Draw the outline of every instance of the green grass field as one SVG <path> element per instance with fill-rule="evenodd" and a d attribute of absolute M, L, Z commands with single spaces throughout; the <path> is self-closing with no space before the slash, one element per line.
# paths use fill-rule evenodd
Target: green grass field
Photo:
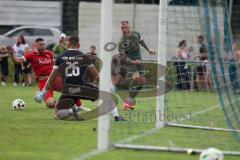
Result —
<path fill-rule="evenodd" d="M 34 100 L 35 93 L 38 89 L 35 87 L 14 87 L 10 86 L 0 87 L 0 102 L 0 160 L 67 160 L 80 159 L 81 156 L 91 151 L 96 149 L 97 139 L 97 131 L 93 128 L 97 128 L 97 120 L 93 120 L 85 122 L 53 120 L 53 110 L 48 109 L 42 104 L 37 104 Z M 135 140 L 130 143 L 160 146 L 159 145 L 169 146 L 173 145 L 186 147 L 190 146 L 195 147 L 210 147 L 209 144 L 215 144 L 224 149 L 226 147 L 230 149 L 240 150 L 240 144 L 236 143 L 231 135 L 224 133 L 212 133 L 208 131 L 200 131 L 189 129 L 184 129 L 167 127 L 158 132 Z M 207 106 L 213 106 L 217 104 L 216 98 L 214 93 L 185 91 L 183 92 L 170 93 L 168 106 L 167 109 L 168 113 L 175 114 L 180 112 L 183 114 L 193 113 L 203 109 Z M 184 153 L 177 153 L 145 151 L 120 150 L 112 149 L 108 151 L 89 158 L 92 160 L 110 160 L 114 159 L 119 160 L 135 159 L 160 160 L 197 160 L 199 155 L 188 155 Z M 144 132 L 154 127 L 154 122 L 151 120 L 147 121 L 142 119 L 136 119 L 132 121 L 117 123 L 111 120 L 111 142 L 116 142 Z M 226 126 L 224 121 L 218 117 L 223 116 L 220 110 L 216 110 L 193 116 L 191 119 L 181 121 L 186 124 L 196 124 L 218 126 Z M 154 112 L 154 107 L 155 103 L 153 99 L 151 100 L 139 101 L 137 111 Z M 11 103 L 15 98 L 20 98 L 24 100 L 26 104 L 25 110 L 21 111 L 13 111 L 11 107 Z M 224 158 L 230 160 L 238 160 L 240 157 L 228 156 Z M 208 101 L 196 101 L 196 99 L 202 99 L 208 97 Z M 121 111 L 124 116 L 128 114 L 125 112 Z M 179 106 L 175 104 L 181 104 Z"/>

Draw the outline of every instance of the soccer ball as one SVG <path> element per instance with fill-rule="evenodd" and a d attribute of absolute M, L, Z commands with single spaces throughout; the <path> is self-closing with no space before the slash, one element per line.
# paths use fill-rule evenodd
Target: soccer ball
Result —
<path fill-rule="evenodd" d="M 20 110 L 24 109 L 25 105 L 25 102 L 21 99 L 15 99 L 12 103 L 12 108 L 15 110 Z"/>
<path fill-rule="evenodd" d="M 199 160 L 224 160 L 224 156 L 222 152 L 219 150 L 215 148 L 209 148 L 205 150 L 200 154 L 200 156 Z"/>

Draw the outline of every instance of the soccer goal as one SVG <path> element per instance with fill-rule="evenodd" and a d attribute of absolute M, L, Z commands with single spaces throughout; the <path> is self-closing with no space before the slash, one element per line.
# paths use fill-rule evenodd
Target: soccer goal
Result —
<path fill-rule="evenodd" d="M 121 122 L 115 122 L 109 115 L 105 115 L 99 118 L 98 150 L 104 150 L 109 148 L 143 150 L 185 152 L 190 150 L 196 153 L 200 153 L 203 149 L 214 147 L 222 150 L 224 154 L 235 155 L 240 156 L 240 127 L 239 74 L 239 65 L 235 55 L 235 48 L 232 47 L 233 41 L 229 21 L 229 5 L 226 0 L 209 0 L 187 1 L 161 0 L 160 5 L 156 4 L 122 3 L 125 1 L 118 1 L 114 5 L 102 0 L 103 5 L 109 5 L 106 7 L 102 6 L 101 16 L 106 15 L 101 22 L 102 27 L 101 36 L 104 36 L 108 29 L 114 33 L 112 37 L 108 35 L 109 40 L 105 40 L 101 39 L 101 49 L 106 41 L 111 40 L 116 43 L 122 34 L 118 24 L 122 20 L 128 20 L 131 24 L 133 30 L 139 31 L 149 48 L 158 49 L 158 55 L 150 56 L 142 47 L 141 50 L 144 64 L 155 64 L 153 65 L 146 65 L 144 75 L 146 79 L 146 83 L 136 98 L 136 109 L 126 111 L 122 109 L 123 95 L 127 93 L 128 89 L 118 91 L 119 102 L 118 106 L 120 113 L 127 121 Z M 109 69 L 102 73 L 105 82 L 100 83 L 100 88 L 106 88 L 108 85 L 105 74 L 109 74 Z M 110 58 L 103 54 L 103 69 L 109 67 L 104 64 L 106 59 L 109 62 Z M 113 30 L 103 27 L 105 22 L 112 24 Z"/>

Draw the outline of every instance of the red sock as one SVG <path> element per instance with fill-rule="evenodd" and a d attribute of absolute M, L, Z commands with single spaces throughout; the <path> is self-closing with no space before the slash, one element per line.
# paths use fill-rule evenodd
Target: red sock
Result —
<path fill-rule="evenodd" d="M 76 101 L 75 99 L 75 103 L 77 106 L 81 106 L 81 101 L 82 100 L 78 99 Z"/>

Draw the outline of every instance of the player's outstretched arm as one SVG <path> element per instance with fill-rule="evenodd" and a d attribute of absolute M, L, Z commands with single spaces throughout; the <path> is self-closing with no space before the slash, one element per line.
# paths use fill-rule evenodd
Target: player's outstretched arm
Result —
<path fill-rule="evenodd" d="M 14 51 L 12 47 L 11 46 L 7 46 L 7 50 L 9 55 L 14 63 L 22 63 L 26 60 L 22 57 L 17 57 L 14 55 Z"/>
<path fill-rule="evenodd" d="M 144 41 L 145 40 L 140 40 L 140 45 L 147 50 L 149 54 L 153 55 L 157 54 L 155 50 L 151 49 L 149 49 Z"/>
<path fill-rule="evenodd" d="M 58 68 L 53 68 L 52 72 L 51 72 L 50 76 L 49 76 L 44 88 L 35 96 L 35 101 L 39 103 L 41 103 L 43 100 L 47 92 L 47 91 L 51 89 L 51 85 L 53 81 L 58 75 L 59 71 Z"/>

